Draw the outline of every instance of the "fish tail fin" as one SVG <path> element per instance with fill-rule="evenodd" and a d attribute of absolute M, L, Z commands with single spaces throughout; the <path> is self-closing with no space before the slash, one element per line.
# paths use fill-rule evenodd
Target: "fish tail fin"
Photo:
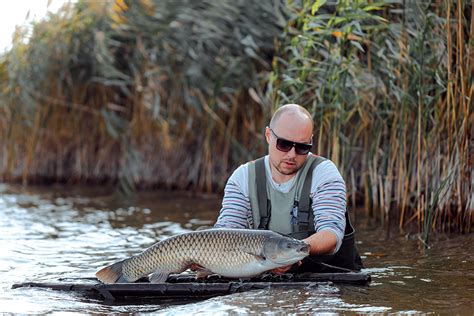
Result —
<path fill-rule="evenodd" d="M 102 282 L 108 284 L 116 283 L 121 282 L 127 282 L 126 278 L 123 276 L 122 267 L 125 260 L 124 260 L 117 262 L 105 267 L 100 270 L 95 274 L 98 279 Z"/>

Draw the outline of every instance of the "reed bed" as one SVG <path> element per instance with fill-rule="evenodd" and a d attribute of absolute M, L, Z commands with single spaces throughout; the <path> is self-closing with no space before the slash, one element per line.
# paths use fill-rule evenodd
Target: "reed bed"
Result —
<path fill-rule="evenodd" d="M 221 189 L 234 165 L 265 151 L 261 129 L 271 109 L 258 103 L 264 79 L 259 73 L 272 70 L 270 62 L 274 51 L 273 39 L 281 34 L 286 23 L 285 6 L 278 1 L 268 1 L 255 4 L 207 1 L 173 1 L 92 2 L 81 1 L 35 25 L 28 44 L 21 33 L 3 62 L 2 101 L 5 120 L 1 127 L 2 144 L 5 149 L 1 162 L 3 180 L 28 183 L 57 181 L 95 183 L 118 183 L 120 190 L 127 193 L 136 187 L 145 188 L 159 187 L 213 191 Z"/>
<path fill-rule="evenodd" d="M 316 133 L 317 149 L 340 166 L 347 180 L 352 204 L 362 203 L 368 214 L 378 217 L 385 224 L 396 221 L 401 230 L 414 225 L 423 235 L 423 240 L 427 242 L 430 230 L 449 231 L 455 227 L 460 232 L 470 232 L 472 228 L 474 187 L 473 160 L 473 140 L 474 122 L 472 101 L 473 85 L 473 39 L 472 4 L 466 1 L 379 2 L 349 1 L 327 2 L 323 8 L 318 6 L 325 1 L 304 1 L 302 6 L 295 7 L 296 20 L 288 27 L 278 55 L 273 94 L 277 104 L 295 101 L 311 108 L 317 126 Z"/>
<path fill-rule="evenodd" d="M 340 167 L 349 189 L 349 202 L 354 207 L 361 207 L 388 226 L 393 222 L 403 230 L 418 230 L 426 243 L 431 231 L 471 232 L 473 226 L 474 190 L 473 37 L 472 3 L 468 1 L 262 1 L 256 2 L 163 0 L 119 1 L 105 2 L 80 1 L 33 25 L 31 33 L 19 28 L 13 47 L 0 61 L 0 173 L 2 181 L 90 183 L 117 184 L 122 192 L 158 187 L 212 192 L 221 191 L 229 174 L 241 163 L 266 153 L 263 130 L 274 110 L 283 103 L 299 103 L 310 109 L 316 124 L 314 143 L 316 152 L 331 159 Z"/>

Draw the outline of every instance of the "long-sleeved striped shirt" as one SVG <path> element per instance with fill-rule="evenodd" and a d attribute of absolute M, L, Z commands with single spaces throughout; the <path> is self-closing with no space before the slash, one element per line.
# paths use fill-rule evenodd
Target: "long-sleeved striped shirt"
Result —
<path fill-rule="evenodd" d="M 335 252 L 339 249 L 343 239 L 345 227 L 346 197 L 346 187 L 343 179 L 333 162 L 326 160 L 316 166 L 313 172 L 310 194 L 312 201 L 312 208 L 314 215 L 315 231 L 329 230 L 336 235 L 337 242 Z M 229 179 L 226 185 L 220 213 L 216 223 L 214 227 L 241 228 L 253 228 L 253 218 L 249 196 L 248 177 L 248 162 L 235 170 Z M 265 156 L 265 163 L 267 178 L 272 188 L 283 193 L 289 192 L 296 181 L 297 175 L 287 182 L 281 184 L 275 183 L 271 175 L 268 156 Z"/>

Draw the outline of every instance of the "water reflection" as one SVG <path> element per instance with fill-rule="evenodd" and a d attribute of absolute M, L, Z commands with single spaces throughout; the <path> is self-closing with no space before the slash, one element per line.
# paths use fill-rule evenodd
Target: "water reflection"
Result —
<path fill-rule="evenodd" d="M 163 314 L 252 313 L 303 314 L 323 312 L 338 313 L 428 312 L 470 314 L 473 308 L 474 269 L 472 255 L 474 244 L 471 236 L 460 236 L 450 239 L 442 235 L 428 251 L 424 250 L 416 240 L 408 240 L 402 235 L 387 235 L 379 226 L 369 221 L 358 221 L 359 248 L 365 259 L 365 264 L 374 281 L 368 286 L 335 286 L 327 283 L 312 288 L 294 289 L 272 289 L 241 293 L 183 305 L 155 302 L 146 305 L 126 304 L 109 305 L 73 294 L 37 289 L 9 289 L 13 283 L 28 281 L 55 281 L 59 278 L 72 278 L 91 277 L 102 266 L 137 253 L 165 237 L 213 224 L 219 209 L 219 199 L 215 197 L 199 197 L 182 193 L 144 193 L 131 200 L 118 199 L 109 193 L 98 190 L 82 191 L 77 188 L 61 192 L 46 188 L 24 192 L 17 188 L 2 186 L 0 190 L 0 215 L 4 219 L 0 223 L 0 272 L 2 276 L 0 283 L 0 312 L 27 313 L 77 312 L 102 314 L 115 313 L 158 313 Z"/>

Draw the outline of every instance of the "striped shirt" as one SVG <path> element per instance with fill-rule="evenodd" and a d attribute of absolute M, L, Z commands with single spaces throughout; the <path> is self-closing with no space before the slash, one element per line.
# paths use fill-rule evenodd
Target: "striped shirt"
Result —
<path fill-rule="evenodd" d="M 346 187 L 343 179 L 333 162 L 329 160 L 324 160 L 313 170 L 310 197 L 312 201 L 312 207 L 316 232 L 327 230 L 335 234 L 337 241 L 335 252 L 339 249 L 343 239 L 345 227 L 346 197 Z M 214 227 L 241 228 L 253 228 L 253 218 L 249 196 L 248 177 L 248 170 L 249 162 L 237 168 L 229 179 L 225 187 L 221 210 Z M 296 182 L 296 176 L 287 182 L 280 184 L 276 183 L 272 178 L 269 164 L 268 154 L 265 158 L 265 164 L 267 175 L 267 181 L 269 181 L 272 188 L 283 193 L 289 192 Z"/>

